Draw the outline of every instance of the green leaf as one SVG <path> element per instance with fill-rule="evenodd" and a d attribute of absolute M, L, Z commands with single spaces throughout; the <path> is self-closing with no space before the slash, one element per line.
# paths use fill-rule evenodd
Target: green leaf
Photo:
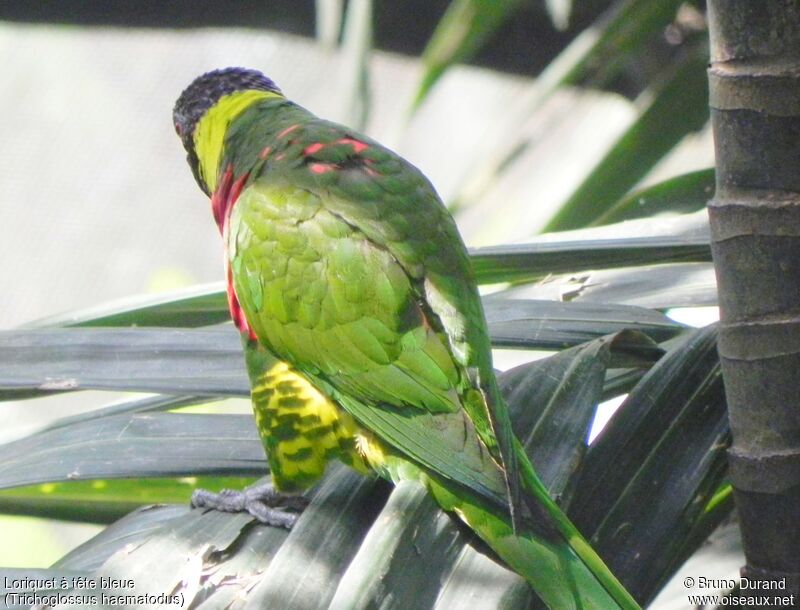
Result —
<path fill-rule="evenodd" d="M 644 308 L 663 310 L 678 307 L 692 307 L 715 306 L 718 301 L 714 271 L 712 263 L 676 263 L 663 265 L 631 267 L 549 276 L 538 283 L 513 286 L 503 291 L 492 294 L 491 298 L 524 299 L 550 299 L 590 303 L 624 303 Z"/>
<path fill-rule="evenodd" d="M 623 198 L 597 217 L 591 224 L 600 225 L 647 217 L 666 212 L 688 213 L 703 209 L 714 194 L 715 184 L 715 173 L 713 168 L 684 174 L 635 192 Z"/>
<path fill-rule="evenodd" d="M 200 396 L 180 396 L 158 395 L 126 400 L 104 407 L 88 411 L 71 416 L 59 418 L 45 427 L 44 431 L 52 430 L 88 421 L 110 416 L 157 411 L 164 411 L 202 404 L 214 400 L 214 397 Z"/>
<path fill-rule="evenodd" d="M 508 371 L 500 377 L 500 387 L 507 399 L 516 435 L 525 447 L 538 474 L 552 495 L 568 506 L 576 481 L 573 475 L 582 463 L 587 447 L 586 443 L 594 417 L 596 405 L 601 401 L 607 369 L 618 354 L 655 347 L 652 341 L 639 333 L 621 332 L 563 351 L 553 356 Z"/>
<path fill-rule="evenodd" d="M 552 274 L 638 265 L 647 265 L 680 262 L 711 262 L 710 246 L 707 237 L 654 236 L 599 240 L 573 240 L 562 242 L 544 242 L 486 247 L 473 250 L 473 267 L 479 283 L 485 284 L 509 281 L 528 281 Z"/>
<path fill-rule="evenodd" d="M 27 324 L 22 328 L 47 328 L 69 326 L 159 326 L 192 327 L 211 325 L 230 320 L 224 283 L 219 282 L 210 284 L 200 285 L 174 292 L 155 295 L 142 295 L 114 301 L 91 308 L 41 319 Z"/>
<path fill-rule="evenodd" d="M 109 329 L 95 328 L 10 331 L 0 332 L 0 390 L 18 390 L 59 391 L 79 389 L 109 389 L 180 394 L 185 393 L 223 396 L 249 396 L 249 383 L 245 371 L 239 335 L 231 326 L 206 329 L 155 329 L 135 328 Z M 7 397 L 0 392 L 1 398 L 15 398 L 14 392 Z"/>
<path fill-rule="evenodd" d="M 101 575 L 134 579 L 136 594 L 181 593 L 186 607 L 240 607 L 327 608 L 341 577 L 385 501 L 388 489 L 383 482 L 361 477 L 339 465 L 334 465 L 329 476 L 312 494 L 312 501 L 292 531 L 257 524 L 250 515 L 188 509 L 188 505 L 151 507 L 134 512 L 74 550 L 56 564 L 59 569 L 88 571 L 96 577 Z"/>
<path fill-rule="evenodd" d="M 274 608 L 291 606 L 297 608 L 328 608 L 340 581 L 347 578 L 347 570 L 384 503 L 390 487 L 382 481 L 363 478 L 337 463 L 332 473 L 321 483 L 310 504 L 294 527 L 288 540 L 279 550 L 248 597 L 248 606 L 259 608 Z M 325 569 L 309 569 L 316 565 L 324 565 Z"/>
<path fill-rule="evenodd" d="M 544 104 L 560 87 L 582 84 L 601 87 L 608 83 L 641 49 L 651 37 L 662 34 L 664 28 L 671 23 L 682 0 L 618 0 L 605 13 L 571 42 L 543 71 L 518 105 L 523 109 L 510 115 L 502 146 L 490 151 L 480 150 L 475 162 L 466 175 L 471 176 L 449 204 L 452 209 L 470 205 L 482 197 L 488 188 L 525 150 L 531 143 L 528 135 L 520 131 L 520 126 Z M 420 89 L 427 91 L 431 85 L 424 86 Z"/>
<path fill-rule="evenodd" d="M 629 329 L 639 330 L 657 341 L 665 340 L 682 332 L 685 328 L 664 315 L 648 309 L 628 306 L 506 299 L 488 297 L 486 301 L 486 312 L 493 345 L 499 347 L 520 348 L 536 346 L 541 349 L 566 347 L 580 344 L 598 337 Z"/>
<path fill-rule="evenodd" d="M 43 517 L 60 520 L 96 523 L 111 523 L 123 517 L 134 509 L 147 504 L 188 503 L 194 488 L 241 488 L 253 481 L 252 477 L 185 477 L 180 479 L 154 478 L 138 480 L 80 480 L 65 482 L 52 482 L 0 490 L 0 513 Z"/>
<path fill-rule="evenodd" d="M 515 610 L 532 607 L 535 600 L 532 589 L 522 578 L 491 559 L 488 552 L 481 552 L 479 546 L 464 546 L 455 567 L 443 583 L 434 610 L 449 610 L 453 608 L 491 608 L 495 610 Z"/>
<path fill-rule="evenodd" d="M 474 55 L 498 28 L 514 14 L 522 0 L 452 0 L 445 14 L 440 21 L 422 55 L 422 60 L 425 70 L 412 107 L 412 111 L 419 107 L 431 89 L 448 67 L 456 63 L 465 61 Z"/>
<path fill-rule="evenodd" d="M 345 572 L 331 604 L 332 608 L 368 608 L 372 607 L 429 608 L 435 604 L 441 585 L 455 565 L 466 542 L 475 537 L 460 530 L 453 519 L 441 510 L 423 486 L 415 482 L 405 482 L 396 486 L 376 521 L 380 526 L 370 528 L 360 548 Z M 492 581 L 483 581 L 490 588 L 494 588 Z M 427 561 L 417 561 L 424 556 Z"/>
<path fill-rule="evenodd" d="M 569 514 L 634 596 L 646 604 L 655 594 L 689 551 L 685 541 L 692 537 L 698 522 L 711 526 L 704 509 L 721 484 L 726 468 L 726 449 L 730 434 L 716 344 L 716 330 L 713 326 L 694 332 L 672 349 L 637 385 L 603 431 L 587 455 Z M 719 520 L 724 515 L 719 511 L 714 516 Z"/>
<path fill-rule="evenodd" d="M 268 471 L 264 454 L 252 417 L 248 415 L 225 415 L 158 413 L 136 413 L 129 415 L 114 415 L 68 424 L 0 445 L 0 489 L 49 482 L 144 477 L 175 477 L 205 475 L 234 476 L 259 476 Z"/>
<path fill-rule="evenodd" d="M 30 397 L 49 392 L 85 389 L 105 389 L 219 396 L 249 396 L 249 387 L 238 333 L 229 326 L 202 329 L 104 328 L 67 328 L 0 331 L 0 399 L 19 399 L 23 392 Z M 682 326 L 657 313 L 623 306 L 609 307 L 579 304 L 491 299 L 487 302 L 486 311 L 490 330 L 497 345 L 534 348 L 571 345 L 625 328 L 638 328 L 661 340 L 679 333 Z"/>
<path fill-rule="evenodd" d="M 674 574 L 695 552 L 699 548 L 705 544 L 711 534 L 715 531 L 728 519 L 735 508 L 734 504 L 733 489 L 730 483 L 724 482 L 716 491 L 706 505 L 701 515 L 694 521 L 691 532 L 687 535 L 683 543 L 683 549 L 675 553 L 673 566 L 669 571 Z"/>
<path fill-rule="evenodd" d="M 648 173 L 653 166 L 687 134 L 700 129 L 708 121 L 708 94 L 706 70 L 709 57 L 706 45 L 697 45 L 672 72 L 666 82 L 659 86 L 641 115 L 565 202 L 545 227 L 544 231 L 558 231 L 581 227 L 596 221 Z"/>
<path fill-rule="evenodd" d="M 111 555 L 126 548 L 134 548 L 144 543 L 163 525 L 174 519 L 188 521 L 202 518 L 203 511 L 192 511 L 187 503 L 182 505 L 150 506 L 139 508 L 105 528 L 95 536 L 66 554 L 53 565 L 54 568 L 80 571 L 91 574 L 97 570 Z"/>

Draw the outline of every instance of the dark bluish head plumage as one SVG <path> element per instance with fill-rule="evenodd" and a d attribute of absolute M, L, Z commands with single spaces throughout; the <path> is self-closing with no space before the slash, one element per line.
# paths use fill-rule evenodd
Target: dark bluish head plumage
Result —
<path fill-rule="evenodd" d="M 229 67 L 208 72 L 195 79 L 182 93 L 176 102 L 173 111 L 173 121 L 175 129 L 186 150 L 189 163 L 197 179 L 198 160 L 194 147 L 193 137 L 196 126 L 205 113 L 224 96 L 238 91 L 249 90 L 263 90 L 281 94 L 280 90 L 273 81 L 257 70 L 237 67 Z"/>

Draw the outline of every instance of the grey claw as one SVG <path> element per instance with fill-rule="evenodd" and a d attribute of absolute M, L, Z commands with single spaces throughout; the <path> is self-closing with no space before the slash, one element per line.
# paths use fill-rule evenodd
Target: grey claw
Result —
<path fill-rule="evenodd" d="M 270 482 L 254 484 L 242 490 L 223 489 L 218 493 L 200 489 L 194 491 L 191 500 L 191 506 L 195 508 L 206 508 L 226 512 L 247 512 L 261 522 L 273 526 L 291 529 L 299 517 L 299 513 L 308 505 L 308 501 L 305 497 L 279 493 Z"/>

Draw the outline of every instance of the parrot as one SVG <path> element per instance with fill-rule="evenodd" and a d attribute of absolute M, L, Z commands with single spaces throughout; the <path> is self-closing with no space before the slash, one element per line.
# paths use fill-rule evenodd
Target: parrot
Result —
<path fill-rule="evenodd" d="M 173 109 L 173 122 L 197 185 L 210 199 L 213 216 L 222 237 L 230 316 L 243 338 L 256 425 L 268 458 L 272 483 L 238 492 L 196 493 L 193 504 L 224 510 L 248 510 L 263 522 L 291 528 L 297 515 L 277 507 L 302 508 L 302 501 L 291 500 L 320 480 L 328 462 L 336 458 L 361 473 L 374 473 L 394 483 L 411 480 L 421 483 L 440 506 L 464 522 L 508 567 L 524 577 L 544 603 L 553 609 L 636 609 L 638 605 L 549 496 L 511 428 L 507 408 L 495 377 L 488 331 L 468 252 L 450 213 L 422 172 L 390 149 L 348 127 L 322 119 L 288 99 L 271 79 L 255 69 L 233 67 L 210 71 L 194 79 L 180 95 Z"/>

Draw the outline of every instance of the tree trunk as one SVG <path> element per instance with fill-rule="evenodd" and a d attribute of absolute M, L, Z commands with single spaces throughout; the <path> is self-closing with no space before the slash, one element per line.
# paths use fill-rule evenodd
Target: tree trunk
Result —
<path fill-rule="evenodd" d="M 786 589 L 773 592 L 800 598 L 800 0 L 708 0 L 711 42 L 710 101 L 716 148 L 717 184 L 715 197 L 709 204 L 713 252 L 718 282 L 721 314 L 719 349 L 734 441 L 729 453 L 731 479 L 739 513 L 747 563 L 741 573 L 750 580 L 771 580 L 785 583 Z"/>

